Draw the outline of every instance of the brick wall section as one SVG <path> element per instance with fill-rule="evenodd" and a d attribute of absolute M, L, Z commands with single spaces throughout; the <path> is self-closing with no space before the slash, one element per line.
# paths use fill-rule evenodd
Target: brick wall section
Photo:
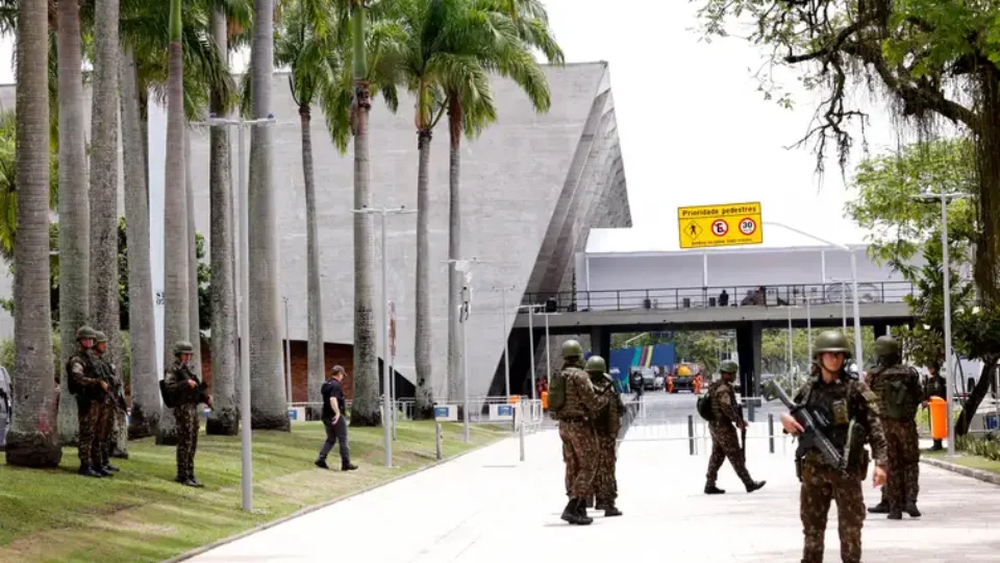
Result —
<path fill-rule="evenodd" d="M 292 376 L 292 388 L 293 402 L 306 402 L 308 398 L 308 368 L 307 343 L 303 341 L 291 341 Z M 352 398 L 353 388 L 353 346 L 334 343 L 326 343 L 325 348 L 325 362 L 327 371 L 335 365 L 339 365 L 345 368 L 347 374 L 343 382 L 345 395 L 348 399 Z M 210 384 L 212 379 L 212 365 L 211 350 L 209 344 L 203 344 L 201 353 L 202 363 L 202 372 L 204 380 Z M 282 340 L 283 361 L 284 365 L 284 340 Z"/>

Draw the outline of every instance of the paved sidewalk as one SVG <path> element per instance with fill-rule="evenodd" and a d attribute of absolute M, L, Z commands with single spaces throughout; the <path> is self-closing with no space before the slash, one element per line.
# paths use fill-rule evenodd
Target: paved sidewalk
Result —
<path fill-rule="evenodd" d="M 719 485 L 730 493 L 709 497 L 702 494 L 707 454 L 689 456 L 686 442 L 623 442 L 619 454 L 619 505 L 625 516 L 607 519 L 597 515 L 591 527 L 568 526 L 558 518 L 565 503 L 560 444 L 557 432 L 548 430 L 526 438 L 526 463 L 519 462 L 516 437 L 434 468 L 218 548 L 193 559 L 199 562 L 359 561 L 392 563 L 549 561 L 586 561 L 671 562 L 704 561 L 788 562 L 799 561 L 802 535 L 797 512 L 798 487 L 789 451 L 783 454 L 780 440 L 774 454 L 767 453 L 767 440 L 751 440 L 747 450 L 753 478 L 768 480 L 766 488 L 748 496 L 727 464 L 722 471 Z M 996 561 L 1000 548 L 1000 488 L 922 464 L 920 505 L 924 518 L 891 523 L 883 517 L 870 517 L 864 529 L 865 561 L 911 563 L 919 561 Z M 839 561 L 835 510 L 831 510 L 827 539 L 827 561 Z M 874 505 L 880 493 L 865 483 L 867 499 Z"/>

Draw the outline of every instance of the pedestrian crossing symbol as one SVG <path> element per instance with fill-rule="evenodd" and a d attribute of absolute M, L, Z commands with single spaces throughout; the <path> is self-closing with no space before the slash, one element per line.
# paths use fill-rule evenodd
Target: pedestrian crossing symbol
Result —
<path fill-rule="evenodd" d="M 685 226 L 684 231 L 686 236 L 692 240 L 696 240 L 703 230 L 701 226 L 695 221 L 691 221 Z"/>

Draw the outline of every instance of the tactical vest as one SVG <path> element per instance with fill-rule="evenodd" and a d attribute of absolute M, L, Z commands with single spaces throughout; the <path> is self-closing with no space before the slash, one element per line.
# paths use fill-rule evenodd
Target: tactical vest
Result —
<path fill-rule="evenodd" d="M 802 403 L 808 407 L 826 423 L 825 427 L 820 429 L 834 447 L 844 454 L 847 447 L 851 420 L 859 420 L 861 413 L 853 411 L 851 398 L 855 391 L 855 381 L 851 379 L 841 379 L 839 383 L 829 384 L 824 384 L 817 378 L 807 387 Z M 810 453 L 803 449 L 803 445 L 800 441 L 796 457 L 800 458 Z"/>

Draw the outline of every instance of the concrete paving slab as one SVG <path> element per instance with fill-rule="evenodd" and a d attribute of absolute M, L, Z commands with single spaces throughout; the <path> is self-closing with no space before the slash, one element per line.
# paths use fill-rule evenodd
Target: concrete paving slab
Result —
<path fill-rule="evenodd" d="M 715 497 L 702 494 L 707 454 L 690 456 L 686 440 L 623 442 L 619 454 L 619 505 L 625 516 L 607 519 L 593 510 L 594 524 L 584 527 L 567 525 L 558 518 L 565 503 L 560 442 L 556 431 L 548 430 L 526 437 L 526 462 L 519 462 L 517 438 L 512 438 L 424 472 L 228 544 L 194 558 L 198 562 L 228 562 L 350 560 L 401 563 L 547 561 L 721 561 L 766 562 L 799 561 L 802 537 L 798 514 L 798 487 L 789 449 L 769 454 L 766 439 L 749 441 L 748 462 L 753 478 L 768 480 L 766 488 L 748 495 L 728 465 L 723 466 L 718 485 L 729 492 Z M 1000 487 L 924 465 L 921 470 L 920 518 L 893 522 L 870 515 L 864 530 L 865 560 L 892 563 L 923 561 L 996 561 L 1000 550 Z M 835 508 L 828 523 L 826 560 L 839 561 Z M 871 505 L 878 501 L 879 491 L 865 483 L 866 497 Z"/>

